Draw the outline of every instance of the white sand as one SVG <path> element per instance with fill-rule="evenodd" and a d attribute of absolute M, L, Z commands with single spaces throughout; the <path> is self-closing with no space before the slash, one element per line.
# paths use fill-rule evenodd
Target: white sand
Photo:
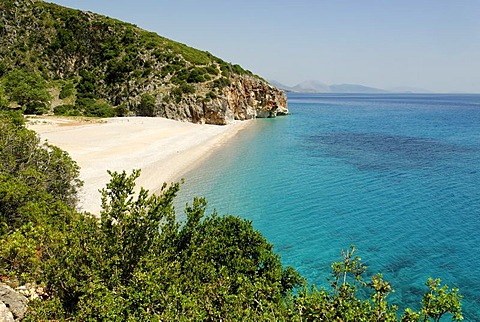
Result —
<path fill-rule="evenodd" d="M 110 180 L 106 170 L 120 171 L 125 170 L 130 173 L 132 169 L 141 169 L 141 175 L 137 182 L 138 187 L 142 186 L 152 192 L 158 191 L 165 182 L 169 183 L 179 180 L 183 174 L 194 167 L 211 153 L 239 131 L 252 123 L 247 121 L 237 122 L 226 126 L 202 125 L 181 122 L 160 118 L 151 118 L 135 117 L 103 119 L 99 121 L 79 121 L 78 119 L 54 117 L 31 118 L 28 127 L 38 133 L 40 138 L 67 151 L 70 155 L 80 165 L 80 177 L 84 182 L 84 186 L 80 196 L 80 209 L 96 214 L 100 212 L 101 197 L 99 191 Z"/>

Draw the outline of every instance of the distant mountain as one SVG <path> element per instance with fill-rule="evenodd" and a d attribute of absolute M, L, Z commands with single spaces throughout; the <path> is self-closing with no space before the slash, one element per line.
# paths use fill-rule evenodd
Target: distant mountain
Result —
<path fill-rule="evenodd" d="M 331 90 L 330 86 L 326 84 L 319 81 L 313 80 L 309 80 L 298 84 L 296 86 L 292 87 L 292 90 L 296 92 L 313 93 L 326 93 L 331 92 Z"/>
<path fill-rule="evenodd" d="M 268 80 L 269 83 L 273 86 L 279 89 L 283 90 L 287 92 L 289 92 L 293 91 L 292 87 L 285 85 L 275 80 Z"/>
<path fill-rule="evenodd" d="M 332 93 L 388 93 L 388 91 L 381 89 L 366 86 L 354 84 L 337 84 L 329 86 L 329 87 Z"/>
<path fill-rule="evenodd" d="M 389 91 L 372 87 L 362 85 L 352 84 L 340 84 L 328 85 L 319 81 L 315 80 L 308 80 L 291 87 L 274 80 L 270 80 L 269 83 L 278 88 L 289 92 L 312 93 L 388 93 Z"/>

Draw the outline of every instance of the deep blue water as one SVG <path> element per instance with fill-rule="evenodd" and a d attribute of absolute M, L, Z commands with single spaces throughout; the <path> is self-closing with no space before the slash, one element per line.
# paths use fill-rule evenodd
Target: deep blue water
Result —
<path fill-rule="evenodd" d="M 378 94 L 374 95 L 289 94 L 290 116 L 257 120 L 248 129 L 243 131 L 227 146 L 216 152 L 202 166 L 187 174 L 180 198 L 182 204 L 187 196 L 205 196 L 211 206 L 221 214 L 235 214 L 253 221 L 253 225 L 274 245 L 284 264 L 293 266 L 312 283 L 326 287 L 331 263 L 340 259 L 341 250 L 355 244 L 371 275 L 381 271 L 396 291 L 390 298 L 402 308 L 408 306 L 418 309 L 428 276 L 441 278 L 443 282 L 460 288 L 466 321 L 480 321 L 480 95 L 409 95 Z"/>

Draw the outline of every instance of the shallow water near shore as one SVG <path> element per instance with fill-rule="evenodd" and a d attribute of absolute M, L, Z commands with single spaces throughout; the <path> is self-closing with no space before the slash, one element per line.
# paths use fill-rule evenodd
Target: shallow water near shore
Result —
<path fill-rule="evenodd" d="M 198 168 L 186 174 L 178 202 L 181 206 L 193 195 L 206 197 L 210 206 L 222 214 L 234 214 L 253 221 L 253 225 L 274 245 L 284 264 L 293 266 L 313 284 L 327 286 L 331 263 L 340 259 L 341 250 L 354 243 L 367 266 L 369 276 L 381 271 L 396 291 L 389 299 L 403 310 L 406 306 L 418 309 L 428 276 L 441 278 L 443 282 L 460 288 L 466 321 L 480 321 L 480 258 L 477 254 L 480 242 L 480 95 L 388 94 L 363 95 L 305 94 L 289 94 L 290 116 L 273 119 L 262 119 L 241 132 L 224 147 L 219 149 Z"/>

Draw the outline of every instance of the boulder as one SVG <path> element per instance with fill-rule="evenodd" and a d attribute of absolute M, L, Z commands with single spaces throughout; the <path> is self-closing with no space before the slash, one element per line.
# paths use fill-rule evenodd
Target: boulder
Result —
<path fill-rule="evenodd" d="M 0 322 L 14 322 L 14 318 L 13 315 L 4 303 L 0 301 Z"/>
<path fill-rule="evenodd" d="M 14 319 L 22 319 L 27 311 L 27 305 L 28 299 L 24 296 L 19 293 L 12 288 L 5 284 L 0 284 L 0 302 L 4 303 L 4 304 L 13 315 Z"/>

